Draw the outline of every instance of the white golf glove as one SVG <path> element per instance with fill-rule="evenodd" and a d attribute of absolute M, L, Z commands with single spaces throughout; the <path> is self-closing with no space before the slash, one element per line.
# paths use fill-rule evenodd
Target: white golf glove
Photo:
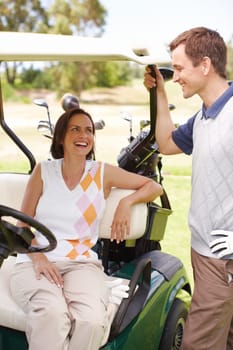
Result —
<path fill-rule="evenodd" d="M 129 286 L 122 283 L 124 281 L 120 278 L 112 280 L 108 281 L 105 281 L 105 282 L 107 286 L 110 290 L 109 301 L 112 303 L 119 305 L 121 302 L 123 298 L 128 298 L 129 294 L 128 295 L 129 287 Z"/>
<path fill-rule="evenodd" d="M 233 231 L 218 230 L 214 230 L 210 232 L 211 236 L 217 236 L 209 245 L 210 248 L 212 253 L 216 253 L 219 259 L 223 257 L 230 254 L 233 254 Z"/>

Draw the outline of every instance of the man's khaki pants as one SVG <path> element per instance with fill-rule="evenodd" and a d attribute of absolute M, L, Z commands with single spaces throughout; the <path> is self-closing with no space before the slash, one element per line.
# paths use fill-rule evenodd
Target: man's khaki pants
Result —
<path fill-rule="evenodd" d="M 202 256 L 193 251 L 191 253 L 194 277 L 194 291 L 192 299 L 190 312 L 185 326 L 183 343 L 181 349 L 184 350 L 233 350 L 233 264 L 232 260 L 215 259 Z"/>
<path fill-rule="evenodd" d="M 60 288 L 50 282 L 42 275 L 41 279 L 37 280 L 31 262 L 21 263 L 16 265 L 11 278 L 11 289 L 13 297 L 22 308 L 27 315 L 27 324 L 26 333 L 30 350 L 95 350 L 99 348 L 105 330 L 106 304 L 108 299 L 107 290 L 104 281 L 104 274 L 100 262 L 92 263 L 84 263 L 60 262 L 56 264 L 63 276 L 64 282 L 64 289 Z"/>

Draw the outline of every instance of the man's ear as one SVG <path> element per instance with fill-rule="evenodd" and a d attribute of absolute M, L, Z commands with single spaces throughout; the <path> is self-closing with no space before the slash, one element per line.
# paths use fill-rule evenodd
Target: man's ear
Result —
<path fill-rule="evenodd" d="M 207 56 L 206 56 L 202 58 L 202 62 L 201 63 L 203 74 L 206 75 L 208 74 L 210 69 L 211 63 L 211 61 L 209 57 Z"/>

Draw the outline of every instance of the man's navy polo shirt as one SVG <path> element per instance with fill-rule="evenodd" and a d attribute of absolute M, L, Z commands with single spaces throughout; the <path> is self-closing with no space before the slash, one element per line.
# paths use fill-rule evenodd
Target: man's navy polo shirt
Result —
<path fill-rule="evenodd" d="M 195 119 L 198 113 L 198 111 L 194 116 L 189 119 L 186 123 L 180 126 L 174 131 L 173 130 L 172 136 L 173 140 L 180 149 L 185 153 L 189 155 L 192 153 L 193 147 L 193 127 Z M 203 103 L 202 108 L 202 118 L 206 119 L 211 118 L 213 119 L 217 117 L 220 112 L 229 99 L 233 96 L 233 83 L 231 82 L 229 87 L 210 107 L 206 109 Z"/>

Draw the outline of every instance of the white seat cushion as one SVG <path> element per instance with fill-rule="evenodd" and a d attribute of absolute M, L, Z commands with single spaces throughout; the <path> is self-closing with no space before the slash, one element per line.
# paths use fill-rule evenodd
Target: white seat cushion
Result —
<path fill-rule="evenodd" d="M 109 239 L 111 231 L 111 226 L 116 207 L 121 199 L 126 196 L 134 192 L 133 190 L 113 188 L 107 200 L 106 207 L 103 218 L 102 218 L 100 226 L 100 237 L 103 238 Z M 126 239 L 133 240 L 137 239 L 142 237 L 145 232 L 147 220 L 147 213 L 148 209 L 146 203 L 139 203 L 134 205 L 131 209 L 131 213 L 130 232 Z"/>
<path fill-rule="evenodd" d="M 30 175 L 26 174 L 2 173 L 0 175 L 0 204 L 3 205 L 19 210 L 20 210 L 21 205 L 26 186 L 27 183 Z M 10 217 L 6 220 L 8 220 L 12 223 L 16 222 L 17 221 Z"/>
<path fill-rule="evenodd" d="M 0 173 L 0 204 L 8 206 L 18 210 L 20 210 L 21 204 L 23 197 L 26 185 L 28 181 L 30 175 L 26 174 L 8 174 Z M 120 199 L 130 194 L 135 191 L 132 190 L 113 188 L 110 193 L 109 197 L 107 198 L 106 207 L 100 226 L 100 238 L 110 238 L 111 226 L 115 210 L 118 204 Z M 146 226 L 147 220 L 147 203 L 139 203 L 134 205 L 131 209 L 131 215 L 130 232 L 128 238 L 130 240 L 134 240 L 140 237 L 144 234 Z M 15 219 L 9 218 L 8 220 L 13 223 L 15 223 Z"/>
<path fill-rule="evenodd" d="M 15 261 L 15 257 L 9 256 L 3 263 L 0 270 L 0 309 L 0 325 L 3 326 L 23 331 L 25 330 L 26 320 L 26 315 L 18 305 L 14 301 L 11 296 L 10 289 L 9 285 L 11 272 L 14 267 Z"/>

